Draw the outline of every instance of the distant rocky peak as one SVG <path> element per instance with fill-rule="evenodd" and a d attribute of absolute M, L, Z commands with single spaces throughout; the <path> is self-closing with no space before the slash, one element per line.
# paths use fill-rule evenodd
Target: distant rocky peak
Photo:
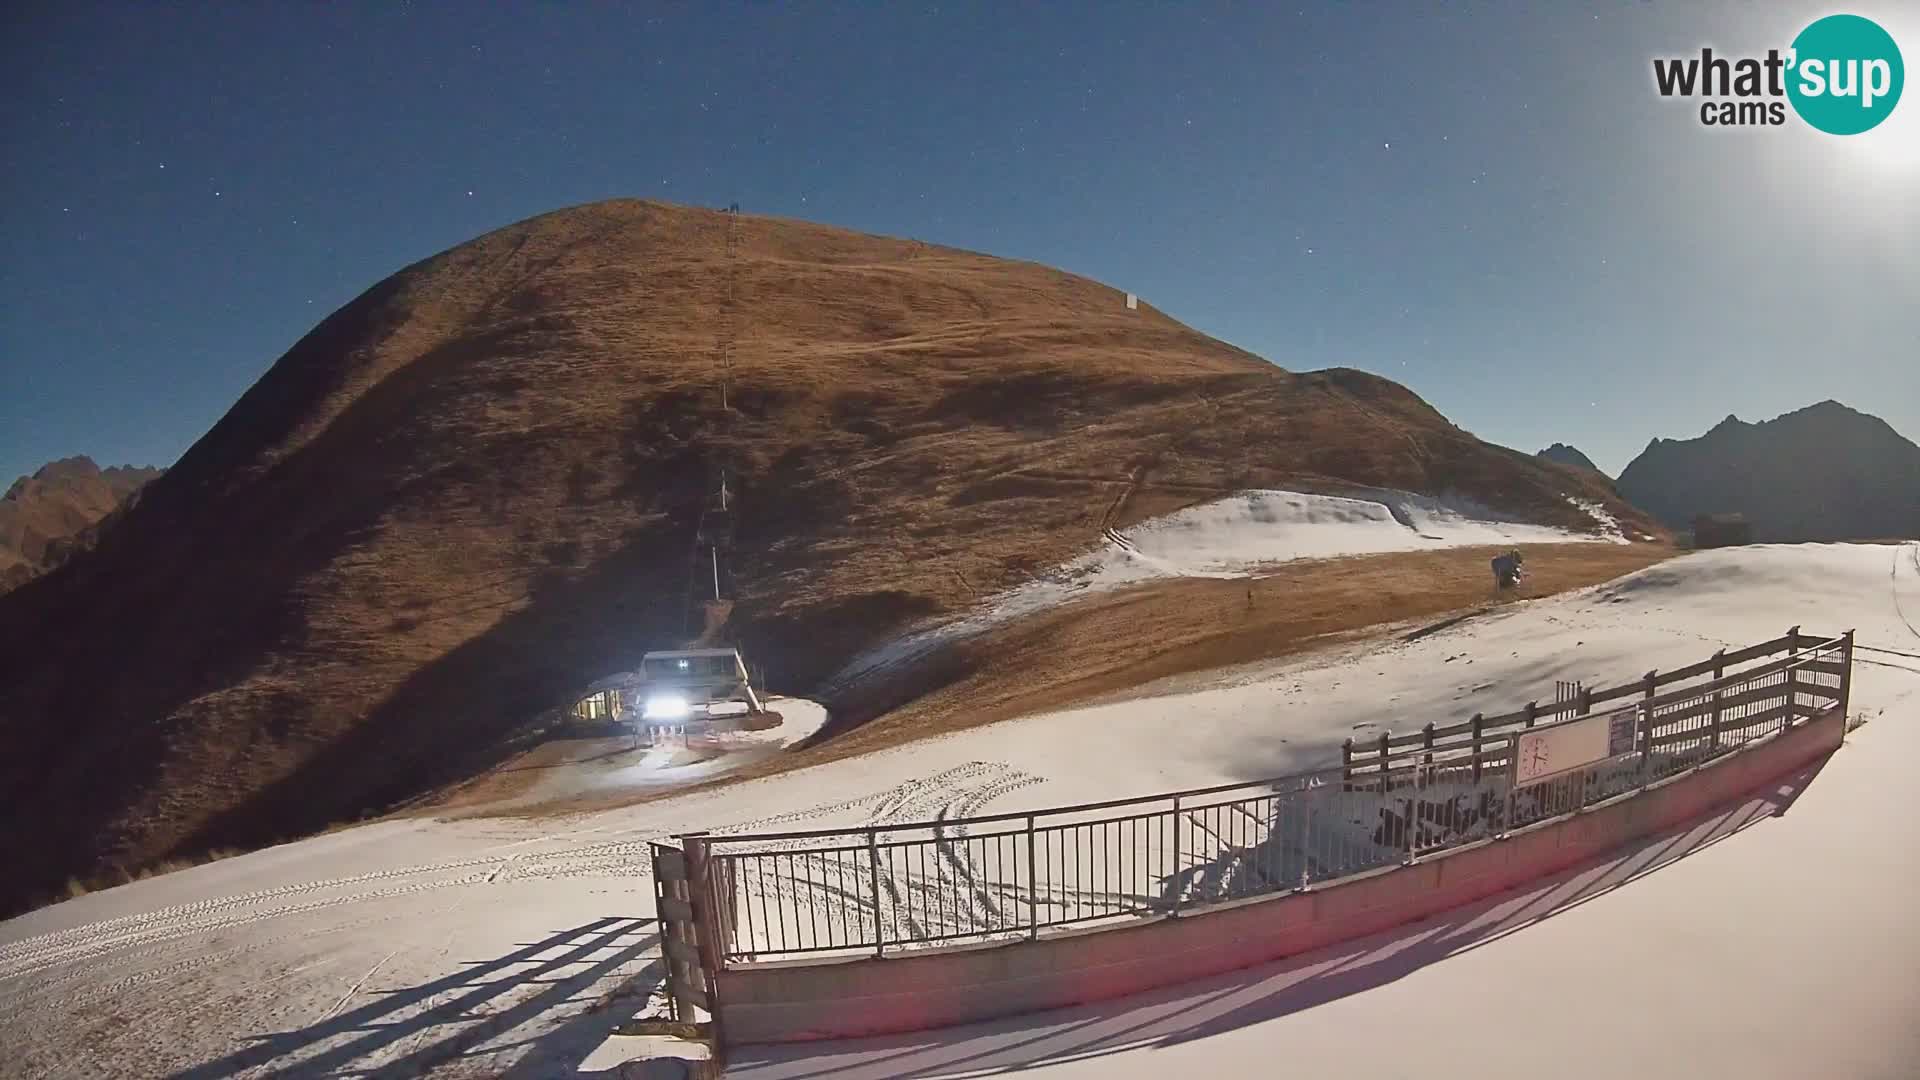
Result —
<path fill-rule="evenodd" d="M 48 462 L 29 475 L 21 475 L 13 481 L 0 501 L 9 500 L 17 502 L 34 491 L 43 491 L 81 484 L 97 479 L 105 481 L 115 492 L 124 495 L 161 474 L 163 469 L 150 466 L 120 465 L 101 468 L 88 455 L 76 455 Z"/>
<path fill-rule="evenodd" d="M 1585 454 L 1573 446 L 1558 441 L 1547 448 L 1537 452 L 1537 457 L 1560 464 L 1579 468 L 1598 473 L 1599 469 Z"/>
<path fill-rule="evenodd" d="M 100 469 L 92 459 L 84 454 L 55 460 L 44 465 L 33 474 L 35 480 L 45 480 L 84 476 L 99 475 Z"/>
<path fill-rule="evenodd" d="M 1701 436 L 1678 440 L 1656 439 L 1621 473 L 1617 489 L 1632 502 L 1678 530 L 1702 513 L 1739 512 L 1751 523 L 1753 539 L 1760 542 L 1872 540 L 1920 536 L 1920 501 L 1900 494 L 1920 491 L 1920 448 L 1881 419 L 1829 399 L 1754 424 L 1731 414 Z"/>
<path fill-rule="evenodd" d="M 92 543 L 109 518 L 162 470 L 144 467 L 126 466 L 101 470 L 90 457 L 78 455 L 53 461 L 15 480 L 0 499 L 0 594 L 54 568 Z"/>

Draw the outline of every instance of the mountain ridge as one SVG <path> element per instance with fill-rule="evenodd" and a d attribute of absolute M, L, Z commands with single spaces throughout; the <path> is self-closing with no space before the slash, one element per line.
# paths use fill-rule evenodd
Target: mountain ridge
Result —
<path fill-rule="evenodd" d="M 1750 521 L 1757 542 L 1826 541 L 1920 537 L 1920 448 L 1878 417 L 1829 399 L 1752 424 L 1730 414 L 1701 435 L 1690 439 L 1655 438 L 1622 472 L 1616 484 L 1620 494 L 1674 529 L 1688 528 L 1696 514 L 1741 513 Z"/>
<path fill-rule="evenodd" d="M 724 473 L 736 506 L 731 634 L 783 692 L 808 690 L 854 654 L 917 620 L 956 614 L 984 594 L 1032 579 L 1096 543 L 1101 530 L 1255 486 L 1336 492 L 1355 484 L 1467 496 L 1541 523 L 1591 529 L 1574 497 L 1604 506 L 1637 533 L 1656 528 L 1601 484 L 1470 437 L 1404 386 L 1348 368 L 1294 373 L 1200 333 L 1109 286 L 1043 266 L 799 222 L 621 199 L 557 211 L 501 228 L 399 270 L 326 317 L 276 362 L 86 555 L 0 601 L 0 792 L 50 825 L 33 837 L 0 837 L 0 860 L 19 868 L 20 890 L 47 890 L 72 875 L 281 838 L 392 805 L 472 772 L 579 687 L 689 636 L 690 551 L 700 512 Z"/>
<path fill-rule="evenodd" d="M 1605 478 L 1605 474 L 1582 452 L 1569 444 L 1556 442 L 1550 446 L 1537 452 L 1536 456 L 1542 459 L 1587 471 Z"/>
<path fill-rule="evenodd" d="M 0 593 L 9 590 L 51 571 L 94 542 L 96 531 L 148 482 L 161 473 L 161 469 L 127 465 L 101 468 L 88 456 L 78 455 L 47 462 L 34 472 L 17 478 L 0 497 Z"/>

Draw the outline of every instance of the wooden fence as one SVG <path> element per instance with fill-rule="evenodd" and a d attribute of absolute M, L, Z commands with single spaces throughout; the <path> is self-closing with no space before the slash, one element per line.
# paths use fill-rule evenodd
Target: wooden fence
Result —
<path fill-rule="evenodd" d="M 1632 697 L 1655 707 L 1701 695 L 1701 686 L 1691 686 L 1663 694 L 1660 689 L 1708 676 L 1717 681 L 1733 676 L 1750 677 L 1793 666 L 1830 674 L 1844 673 L 1839 662 L 1817 660 L 1798 665 L 1802 652 L 1833 646 L 1844 638 L 1822 639 L 1804 636 L 1797 625 L 1779 637 L 1729 652 L 1723 649 L 1702 661 L 1669 671 L 1649 671 L 1640 679 L 1606 688 L 1579 687 L 1570 697 L 1546 705 L 1532 700 L 1519 710 L 1492 716 L 1477 714 L 1465 722 L 1442 726 L 1429 723 L 1415 731 L 1398 734 L 1383 730 L 1378 738 L 1357 742 L 1349 737 L 1342 745 L 1343 779 L 1348 786 L 1370 786 L 1412 770 L 1436 764 L 1471 768 L 1471 778 L 1478 782 L 1484 770 L 1506 766 L 1511 735 L 1537 725 L 1594 712 L 1594 706 Z M 1714 694 L 1711 700 L 1661 714 L 1663 724 L 1711 714 L 1717 723 L 1722 712 L 1747 703 L 1747 696 Z M 1743 727 L 1777 718 L 1772 713 L 1740 717 Z M 1740 671 L 1741 665 L 1767 657 L 1778 658 Z"/>

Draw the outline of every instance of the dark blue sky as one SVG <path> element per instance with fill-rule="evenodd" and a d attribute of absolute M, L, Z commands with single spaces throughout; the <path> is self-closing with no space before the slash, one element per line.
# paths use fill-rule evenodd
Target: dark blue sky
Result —
<path fill-rule="evenodd" d="M 1832 396 L 1920 437 L 1920 103 L 1906 100 L 1879 130 L 1846 141 L 1790 125 L 1719 132 L 1651 90 L 1652 56 L 1781 47 L 1827 7 L 1789 3 L 1385 6 L 1025 5 L 208 5 L 14 4 L 0 18 L 0 122 L 7 160 L 0 209 L 0 483 L 53 457 L 85 452 L 104 463 L 170 464 L 309 326 L 394 269 L 501 225 L 560 206 L 622 195 L 743 208 L 1042 261 L 1136 292 L 1181 319 L 1296 370 L 1349 364 L 1399 379 L 1478 436 L 1530 451 L 1564 439 L 1615 472 L 1653 436 L 1695 436 L 1731 411 L 1755 421 Z M 1920 19 L 1899 4 L 1850 7 L 1879 20 L 1920 61 Z"/>

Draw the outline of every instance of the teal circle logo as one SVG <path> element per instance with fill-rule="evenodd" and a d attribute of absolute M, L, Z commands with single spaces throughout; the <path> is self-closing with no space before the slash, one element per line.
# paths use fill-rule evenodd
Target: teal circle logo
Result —
<path fill-rule="evenodd" d="M 1891 36 L 1879 24 L 1860 16 L 1843 14 L 1824 17 L 1807 26 L 1793 41 L 1788 96 L 1796 112 L 1811 126 L 1829 134 L 1852 135 L 1868 131 L 1887 117 L 1898 102 L 1905 78 L 1901 55 Z"/>

